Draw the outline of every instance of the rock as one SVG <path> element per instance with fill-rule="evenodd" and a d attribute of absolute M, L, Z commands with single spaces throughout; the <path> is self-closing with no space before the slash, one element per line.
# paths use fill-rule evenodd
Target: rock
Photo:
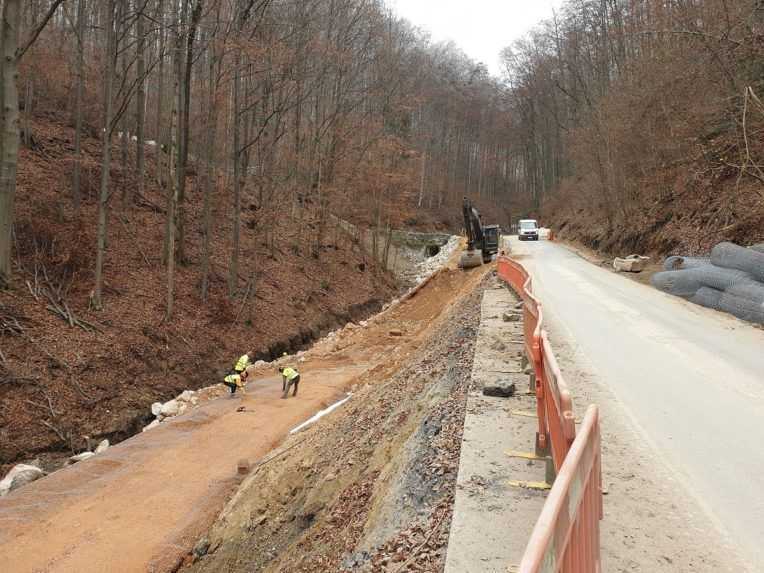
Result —
<path fill-rule="evenodd" d="M 94 454 L 99 454 L 105 451 L 110 447 L 110 443 L 108 439 L 103 439 L 105 440 L 101 441 L 94 451 Z"/>
<path fill-rule="evenodd" d="M 516 388 L 514 383 L 510 383 L 505 381 L 497 381 L 497 382 L 485 385 L 483 389 L 483 394 L 487 396 L 500 397 L 509 397 L 514 396 Z"/>
<path fill-rule="evenodd" d="M 254 368 L 258 368 L 263 367 L 268 365 L 268 362 L 267 362 L 263 360 L 259 360 L 254 363 Z"/>
<path fill-rule="evenodd" d="M 192 397 L 190 401 L 190 402 L 192 406 L 196 406 L 199 402 L 199 399 L 196 397 Z"/>
<path fill-rule="evenodd" d="M 151 409 L 152 415 L 157 416 L 159 416 L 161 412 L 162 408 L 162 403 L 160 402 L 156 402 L 151 405 Z"/>
<path fill-rule="evenodd" d="M 210 546 L 210 541 L 207 537 L 203 537 L 196 543 L 193 549 L 193 555 L 194 561 L 204 556 L 208 553 Z"/>
<path fill-rule="evenodd" d="M 161 412 L 162 416 L 169 417 L 177 415 L 179 410 L 180 405 L 177 400 L 174 399 L 167 402 L 162 405 Z"/>
<path fill-rule="evenodd" d="M 515 304 L 515 309 L 522 309 L 524 305 L 524 302 L 522 301 L 519 302 Z"/>
<path fill-rule="evenodd" d="M 403 332 L 401 330 L 397 329 L 392 329 L 389 331 L 389 335 L 394 337 L 398 337 L 403 336 Z"/>
<path fill-rule="evenodd" d="M 179 408 L 178 411 L 178 415 L 185 413 L 188 408 L 188 404 L 184 403 L 182 403 Z"/>
<path fill-rule="evenodd" d="M 324 480 L 328 482 L 336 479 L 336 475 L 332 473 L 330 473 L 325 476 Z"/>
<path fill-rule="evenodd" d="M 178 396 L 177 400 L 187 402 L 191 400 L 191 399 L 195 394 L 195 392 L 190 390 L 186 390 Z"/>
<path fill-rule="evenodd" d="M 11 491 L 38 479 L 45 474 L 39 467 L 28 464 L 16 464 L 9 472 L 0 483 L 0 497 L 4 496 Z"/>
<path fill-rule="evenodd" d="M 502 318 L 504 322 L 517 322 L 521 320 L 523 316 L 519 313 L 511 312 L 507 312 L 503 313 Z"/>
<path fill-rule="evenodd" d="M 618 272 L 641 272 L 645 267 L 650 258 L 638 255 L 630 255 L 625 258 L 620 258 L 616 257 L 613 262 L 613 268 Z"/>
<path fill-rule="evenodd" d="M 87 451 L 81 453 L 77 455 L 72 456 L 68 459 L 71 461 L 75 463 L 83 461 L 93 457 L 96 455 L 92 452 Z"/>
<path fill-rule="evenodd" d="M 160 425 L 161 421 L 158 419 L 156 419 L 149 424 L 143 428 L 142 432 L 145 432 L 154 428 Z"/>

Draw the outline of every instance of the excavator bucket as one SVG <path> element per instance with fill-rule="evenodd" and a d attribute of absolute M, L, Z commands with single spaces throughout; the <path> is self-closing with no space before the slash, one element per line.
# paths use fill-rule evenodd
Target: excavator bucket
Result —
<path fill-rule="evenodd" d="M 470 268 L 477 267 L 483 264 L 483 259 L 482 252 L 479 248 L 474 250 L 465 250 L 461 255 L 459 263 L 459 268 Z"/>

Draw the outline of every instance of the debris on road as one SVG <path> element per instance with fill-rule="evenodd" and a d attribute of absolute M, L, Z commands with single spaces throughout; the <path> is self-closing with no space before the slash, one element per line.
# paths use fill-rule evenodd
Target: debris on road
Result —
<path fill-rule="evenodd" d="M 511 397 L 515 395 L 516 389 L 515 383 L 500 380 L 485 385 L 482 391 L 483 395 L 494 397 Z"/>

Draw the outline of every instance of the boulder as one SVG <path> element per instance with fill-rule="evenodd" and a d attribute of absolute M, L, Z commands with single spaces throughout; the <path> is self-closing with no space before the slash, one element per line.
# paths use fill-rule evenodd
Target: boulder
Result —
<path fill-rule="evenodd" d="M 165 417 L 171 417 L 177 415 L 179 411 L 180 405 L 177 400 L 173 399 L 163 404 L 161 410 L 161 415 Z"/>
<path fill-rule="evenodd" d="M 190 403 L 192 406 L 196 406 L 199 402 L 199 400 L 197 397 L 193 397 L 192 399 L 191 397 Z"/>
<path fill-rule="evenodd" d="M 87 451 L 70 457 L 69 460 L 75 463 L 86 460 L 96 455 L 92 452 Z"/>
<path fill-rule="evenodd" d="M 99 454 L 105 451 L 110 447 L 110 443 L 108 439 L 103 439 L 105 440 L 101 441 L 94 451 L 95 454 Z"/>
<path fill-rule="evenodd" d="M 510 397 L 514 396 L 516 388 L 514 383 L 510 383 L 505 381 L 497 381 L 497 382 L 485 385 L 483 389 L 483 394 L 487 396 L 500 397 Z"/>
<path fill-rule="evenodd" d="M 0 483 L 0 497 L 4 496 L 11 491 L 38 479 L 44 475 L 44 472 L 37 466 L 26 464 L 16 464 L 9 472 Z"/>
<path fill-rule="evenodd" d="M 154 428 L 161 424 L 161 422 L 158 418 L 143 428 L 142 432 L 145 432 Z"/>
<path fill-rule="evenodd" d="M 177 400 L 187 402 L 191 400 L 191 399 L 195 394 L 195 392 L 191 390 L 186 390 L 178 396 Z"/>
<path fill-rule="evenodd" d="M 267 362 L 263 360 L 259 360 L 254 363 L 254 368 L 260 368 L 268 365 L 268 362 Z"/>
<path fill-rule="evenodd" d="M 504 312 L 502 316 L 503 321 L 506 322 L 517 322 L 521 320 L 522 318 L 522 314 L 514 312 Z"/>
<path fill-rule="evenodd" d="M 157 416 L 161 414 L 162 407 L 162 403 L 160 402 L 156 402 L 151 405 L 151 409 L 152 415 Z"/>
<path fill-rule="evenodd" d="M 403 336 L 403 331 L 398 329 L 392 329 L 389 331 L 389 335 L 395 337 L 399 337 Z"/>
<path fill-rule="evenodd" d="M 615 258 L 612 265 L 617 272 L 642 272 L 650 258 L 638 255 L 630 255 L 625 258 Z"/>

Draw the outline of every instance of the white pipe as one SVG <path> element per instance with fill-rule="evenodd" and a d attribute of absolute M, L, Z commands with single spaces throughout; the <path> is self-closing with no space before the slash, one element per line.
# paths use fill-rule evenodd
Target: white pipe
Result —
<path fill-rule="evenodd" d="M 325 409 L 320 411 L 312 417 L 296 427 L 290 431 L 290 434 L 293 434 L 311 425 L 324 416 L 330 413 L 342 405 L 346 402 L 352 397 L 352 393 L 348 393 L 346 397 Z"/>

